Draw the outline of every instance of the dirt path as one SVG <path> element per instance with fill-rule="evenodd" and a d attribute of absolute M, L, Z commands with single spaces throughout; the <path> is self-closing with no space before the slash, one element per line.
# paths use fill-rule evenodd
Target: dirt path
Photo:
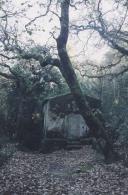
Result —
<path fill-rule="evenodd" d="M 27 194 L 44 195 L 128 195 L 128 169 L 119 164 L 105 165 L 95 152 L 90 146 L 86 146 L 79 150 L 69 151 L 60 150 L 62 151 L 57 151 L 51 154 L 34 154 L 17 151 L 9 161 L 6 165 L 4 165 L 0 171 L 0 195 L 6 194 L 11 195 L 23 195 Z"/>

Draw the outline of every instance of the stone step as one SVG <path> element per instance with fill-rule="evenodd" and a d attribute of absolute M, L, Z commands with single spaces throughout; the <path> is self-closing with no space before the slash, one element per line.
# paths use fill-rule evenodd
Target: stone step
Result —
<path fill-rule="evenodd" d="M 54 145 L 52 144 L 57 145 L 62 145 L 60 144 L 65 145 L 66 145 L 67 141 L 66 139 L 60 138 L 45 138 L 42 142 L 42 143 L 47 144 Z"/>
<path fill-rule="evenodd" d="M 83 147 L 80 145 L 68 145 L 64 148 L 67 150 L 71 150 L 80 149 Z"/>
<path fill-rule="evenodd" d="M 67 139 L 63 138 L 45 138 L 44 141 L 60 141 L 58 142 L 63 141 L 67 141 Z"/>
<path fill-rule="evenodd" d="M 84 145 L 88 145 L 92 144 L 92 138 L 81 138 L 80 141 L 81 144 Z"/>
<path fill-rule="evenodd" d="M 81 144 L 80 141 L 76 140 L 67 140 L 67 144 L 72 145 L 76 145 L 79 144 L 77 145 Z"/>

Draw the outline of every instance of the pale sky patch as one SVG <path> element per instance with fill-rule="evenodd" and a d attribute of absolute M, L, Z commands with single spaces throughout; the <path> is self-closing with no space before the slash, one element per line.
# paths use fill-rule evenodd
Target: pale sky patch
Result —
<path fill-rule="evenodd" d="M 49 14 L 46 16 L 36 20 L 33 24 L 28 27 L 32 31 L 32 35 L 27 34 L 29 33 L 24 32 L 25 28 L 25 24 L 29 23 L 29 19 L 32 19 L 37 16 L 45 12 L 46 11 L 37 4 L 37 0 L 30 1 L 26 0 L 12 0 L 15 10 L 23 9 L 27 9 L 26 13 L 26 17 L 20 17 L 13 19 L 12 24 L 15 23 L 15 20 L 18 20 L 17 27 L 19 31 L 19 32 L 23 31 L 22 35 L 20 32 L 20 41 L 26 42 L 26 41 L 30 39 L 34 41 L 36 44 L 43 45 L 47 43 L 52 44 L 56 44 L 55 40 L 52 38 L 50 32 L 52 32 L 56 31 L 55 36 L 57 37 L 60 30 L 56 30 L 55 27 L 59 28 L 60 27 L 58 18 L 56 16 Z M 78 39 L 75 35 L 73 36 L 69 36 L 68 49 L 70 56 L 76 60 L 84 61 L 88 59 L 95 61 L 97 62 L 95 63 L 100 63 L 102 62 L 107 51 L 109 51 L 109 47 L 108 46 L 103 44 L 103 42 L 100 43 L 100 38 L 98 34 L 94 34 L 94 36 L 88 40 L 90 32 L 86 31 L 85 32 L 80 34 Z M 87 14 L 85 13 L 83 7 L 82 9 L 77 11 L 77 12 L 73 9 L 69 9 L 71 10 L 70 15 L 71 20 L 78 20 L 76 19 L 82 15 Z M 104 12 L 111 10 L 112 4 L 113 1 L 107 0 L 109 1 L 103 0 L 103 4 L 104 6 L 102 8 Z M 111 11 L 109 14 L 110 20 L 112 16 Z M 45 1 L 41 0 L 40 2 L 44 3 Z M 29 2 L 25 5 L 24 2 Z M 29 4 L 29 7 L 26 6 Z"/>

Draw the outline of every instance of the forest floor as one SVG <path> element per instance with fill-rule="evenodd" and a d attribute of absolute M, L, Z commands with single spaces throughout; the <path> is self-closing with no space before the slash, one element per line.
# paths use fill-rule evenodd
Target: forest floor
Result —
<path fill-rule="evenodd" d="M 26 194 L 35 195 L 128 195 L 128 168 L 124 167 L 121 163 L 105 164 L 102 159 L 100 155 L 95 152 L 90 146 L 84 146 L 82 149 L 69 151 L 62 150 L 56 151 L 50 154 L 31 153 L 19 151 L 15 151 L 13 155 L 0 169 L 0 195 L 28 195 Z"/>

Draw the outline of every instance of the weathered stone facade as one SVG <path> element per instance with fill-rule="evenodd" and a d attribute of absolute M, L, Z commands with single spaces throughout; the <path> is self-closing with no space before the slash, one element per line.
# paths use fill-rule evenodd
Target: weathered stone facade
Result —
<path fill-rule="evenodd" d="M 71 94 L 67 94 L 65 95 L 59 96 L 47 99 L 44 103 L 43 111 L 44 115 L 44 137 L 58 137 L 70 139 L 75 139 L 88 136 L 89 130 L 89 129 L 84 120 L 82 116 L 80 115 L 79 110 L 76 105 L 73 97 Z M 99 106 L 100 108 L 100 101 L 94 98 L 90 97 L 87 96 L 89 103 L 92 109 L 97 109 Z"/>

